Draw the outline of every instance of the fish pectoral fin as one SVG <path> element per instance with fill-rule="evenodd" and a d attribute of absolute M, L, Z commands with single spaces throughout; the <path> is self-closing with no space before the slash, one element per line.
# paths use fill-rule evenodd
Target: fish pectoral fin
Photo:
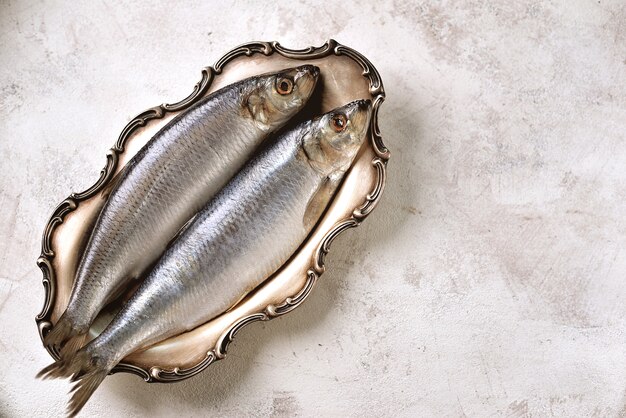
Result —
<path fill-rule="evenodd" d="M 179 236 L 181 236 L 184 232 L 193 222 L 196 218 L 198 214 L 196 214 L 185 223 L 176 233 L 170 240 L 166 246 L 166 249 L 170 247 L 177 240 Z"/>
<path fill-rule="evenodd" d="M 325 178 L 312 196 L 308 201 L 303 220 L 303 224 L 307 231 L 311 230 L 319 220 L 321 216 L 327 207 L 339 185 L 343 176 L 341 172 L 333 172 Z"/>
<path fill-rule="evenodd" d="M 116 189 L 121 180 L 124 176 L 124 175 L 127 170 L 127 166 L 125 166 L 110 180 L 109 184 L 106 185 L 101 192 L 101 195 L 104 200 L 108 200 L 108 198 L 112 192 L 112 191 Z"/>
<path fill-rule="evenodd" d="M 251 287 L 242 293 L 238 299 L 224 312 L 229 312 L 239 305 L 248 295 L 251 292 L 255 289 L 255 287 Z"/>
<path fill-rule="evenodd" d="M 258 127 L 264 131 L 267 131 L 269 128 L 269 116 L 265 102 L 264 98 L 256 94 L 252 94 L 247 97 L 246 102 L 246 106 L 249 113 L 252 118 L 255 122 Z"/>

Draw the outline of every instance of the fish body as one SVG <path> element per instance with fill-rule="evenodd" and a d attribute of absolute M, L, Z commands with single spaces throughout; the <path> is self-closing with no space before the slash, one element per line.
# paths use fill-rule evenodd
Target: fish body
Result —
<path fill-rule="evenodd" d="M 104 305 L 132 279 L 141 277 L 165 250 L 168 244 L 184 224 L 208 202 L 245 163 L 268 135 L 282 126 L 303 107 L 313 91 L 319 72 L 316 67 L 308 65 L 250 78 L 216 91 L 170 122 L 160 131 L 132 158 L 119 175 L 98 218 L 79 265 L 67 309 L 45 339 L 45 343 L 62 348 L 62 355 L 73 352 L 81 346 L 92 322 Z"/>
<path fill-rule="evenodd" d="M 205 206 L 165 253 L 136 292 L 108 326 L 98 337 L 76 353 L 73 358 L 58 362 L 41 371 L 49 377 L 78 376 L 79 381 L 70 405 L 72 411 L 79 410 L 107 373 L 129 353 L 195 327 L 225 311 L 245 293 L 258 285 L 286 262 L 306 238 L 328 204 L 362 144 L 370 116 L 370 102 L 357 101 L 301 125 L 282 135 L 249 163 L 214 199 Z"/>

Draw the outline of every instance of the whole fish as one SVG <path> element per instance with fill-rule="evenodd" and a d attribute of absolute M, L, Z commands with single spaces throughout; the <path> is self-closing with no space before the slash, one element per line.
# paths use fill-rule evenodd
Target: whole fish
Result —
<path fill-rule="evenodd" d="M 211 94 L 167 124 L 130 160 L 118 177 L 98 218 L 79 265 L 68 306 L 52 330 L 45 336 L 44 343 L 59 348 L 62 356 L 73 352 L 82 346 L 91 324 L 103 306 L 131 280 L 142 276 L 164 251 L 177 232 L 237 173 L 267 136 L 281 127 L 303 107 L 313 92 L 320 70 L 310 64 L 273 73 L 252 77 L 225 87 Z"/>
<path fill-rule="evenodd" d="M 72 357 L 59 360 L 41 371 L 39 377 L 70 377 L 79 381 L 73 389 L 74 393 L 69 405 L 70 414 L 77 413 L 112 368 L 131 352 L 193 328 L 222 313 L 278 269 L 300 246 L 321 216 L 361 146 L 366 135 L 371 109 L 369 101 L 360 100 L 303 123 L 282 135 L 249 163 L 201 211 L 166 252 L 136 292 L 105 330 Z"/>

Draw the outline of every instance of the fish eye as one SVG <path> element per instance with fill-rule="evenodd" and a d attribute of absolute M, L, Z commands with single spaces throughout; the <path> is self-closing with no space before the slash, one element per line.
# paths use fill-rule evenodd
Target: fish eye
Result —
<path fill-rule="evenodd" d="M 277 79 L 276 84 L 276 89 L 279 94 L 284 95 L 290 94 L 293 90 L 293 81 L 288 78 L 285 77 Z"/>
<path fill-rule="evenodd" d="M 345 116 L 341 114 L 337 114 L 332 117 L 330 123 L 332 128 L 337 132 L 342 132 L 345 128 L 347 124 L 347 120 Z"/>

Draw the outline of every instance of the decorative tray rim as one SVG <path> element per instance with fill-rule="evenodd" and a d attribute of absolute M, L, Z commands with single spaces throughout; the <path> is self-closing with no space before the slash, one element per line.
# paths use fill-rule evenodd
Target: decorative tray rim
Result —
<path fill-rule="evenodd" d="M 304 286 L 294 295 L 287 298 L 280 304 L 266 306 L 264 310 L 240 318 L 226 329 L 218 339 L 215 347 L 208 351 L 205 358 L 192 367 L 186 368 L 163 369 L 157 366 L 145 368 L 129 363 L 119 363 L 110 373 L 126 372 L 138 375 L 148 382 L 175 382 L 194 376 L 216 361 L 224 358 L 229 344 L 243 327 L 253 322 L 269 320 L 287 313 L 299 306 L 308 296 L 316 282 L 325 270 L 324 260 L 334 239 L 344 231 L 359 225 L 377 205 L 384 189 L 386 180 L 386 166 L 391 154 L 384 144 L 378 126 L 378 110 L 385 98 L 385 92 L 379 73 L 367 58 L 352 48 L 343 45 L 333 39 L 330 39 L 321 46 L 302 49 L 289 49 L 276 42 L 253 41 L 236 47 L 225 54 L 213 65 L 203 68 L 201 79 L 194 87 L 193 92 L 180 101 L 172 104 L 163 104 L 149 109 L 137 115 L 124 127 L 113 147 L 106 153 L 107 161 L 96 183 L 82 192 L 72 193 L 56 207 L 45 227 L 42 239 L 42 250 L 37 262 L 43 274 L 42 282 L 45 293 L 43 307 L 35 319 L 41 340 L 53 328 L 51 318 L 56 296 L 56 286 L 55 273 L 52 262 L 55 256 L 52 246 L 52 240 L 55 230 L 63 223 L 66 216 L 78 208 L 80 203 L 92 197 L 104 189 L 115 174 L 120 155 L 124 152 L 126 142 L 136 130 L 145 126 L 149 121 L 163 118 L 169 113 L 186 109 L 205 94 L 216 77 L 220 75 L 231 61 L 239 57 L 260 54 L 267 56 L 274 54 L 297 60 L 309 60 L 322 58 L 332 55 L 348 57 L 361 66 L 363 76 L 369 80 L 369 91 L 372 96 L 372 115 L 369 133 L 375 156 L 371 163 L 375 167 L 377 174 L 375 186 L 366 196 L 364 202 L 352 211 L 350 216 L 336 223 L 325 235 L 314 253 L 313 262 L 309 268 Z M 44 346 L 55 360 L 59 360 L 59 353 L 52 347 Z"/>

